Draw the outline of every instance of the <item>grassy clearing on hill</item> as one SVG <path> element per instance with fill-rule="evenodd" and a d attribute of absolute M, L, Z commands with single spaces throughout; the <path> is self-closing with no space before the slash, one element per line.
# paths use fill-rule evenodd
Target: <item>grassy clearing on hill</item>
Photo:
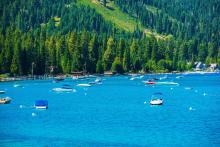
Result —
<path fill-rule="evenodd" d="M 78 0 L 77 5 L 84 5 L 89 6 L 97 11 L 97 13 L 101 14 L 107 21 L 111 21 L 112 22 L 119 28 L 124 30 L 128 32 L 133 32 L 138 23 L 138 27 L 142 30 L 144 30 L 144 31 L 147 36 L 151 36 L 152 35 L 159 39 L 166 39 L 170 37 L 171 36 L 162 35 L 152 31 L 152 30 L 144 28 L 140 21 L 136 21 L 136 19 L 121 11 L 114 3 L 115 2 L 109 2 L 107 3 L 107 7 L 105 7 L 96 0 Z"/>
<path fill-rule="evenodd" d="M 96 0 L 78 0 L 78 5 L 86 5 L 91 7 L 95 9 L 96 9 L 97 13 L 101 14 L 105 19 L 112 22 L 119 28 L 129 32 L 133 32 L 135 28 L 137 23 L 135 19 L 131 17 L 127 14 L 123 13 L 113 2 L 109 2 L 107 3 L 107 7 L 105 7 Z M 142 25 L 138 21 L 140 29 L 143 29 Z"/>

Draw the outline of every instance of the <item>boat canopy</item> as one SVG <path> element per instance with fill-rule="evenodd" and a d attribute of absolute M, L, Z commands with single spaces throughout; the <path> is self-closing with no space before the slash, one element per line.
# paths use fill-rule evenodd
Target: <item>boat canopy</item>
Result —
<path fill-rule="evenodd" d="M 151 96 L 152 101 L 153 100 L 158 99 L 162 99 L 162 95 L 164 95 L 160 92 L 157 92 L 155 93 Z"/>
<path fill-rule="evenodd" d="M 46 100 L 36 100 L 35 102 L 35 106 L 48 106 L 48 101 Z"/>
<path fill-rule="evenodd" d="M 152 95 L 162 95 L 162 93 L 161 92 L 157 92 Z"/>

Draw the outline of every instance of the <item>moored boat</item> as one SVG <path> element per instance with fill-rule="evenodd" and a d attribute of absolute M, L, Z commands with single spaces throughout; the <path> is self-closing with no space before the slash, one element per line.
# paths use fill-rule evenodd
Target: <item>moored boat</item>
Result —
<path fill-rule="evenodd" d="M 97 78 L 95 81 L 91 82 L 90 82 L 87 84 L 93 85 L 98 84 L 102 84 L 102 79 L 101 78 Z"/>
<path fill-rule="evenodd" d="M 0 93 L 1 94 L 5 94 L 5 91 L 1 90 Z"/>
<path fill-rule="evenodd" d="M 86 87 L 90 87 L 92 85 L 88 84 L 77 84 L 77 86 Z"/>
<path fill-rule="evenodd" d="M 148 85 L 156 84 L 156 82 L 150 80 L 148 81 L 144 81 L 145 84 L 150 84 Z"/>
<path fill-rule="evenodd" d="M 0 104 L 9 104 L 10 103 L 12 99 L 9 97 L 3 97 L 5 98 L 0 98 Z"/>
<path fill-rule="evenodd" d="M 14 84 L 13 87 L 18 88 L 18 87 L 22 87 L 22 85 L 18 84 Z"/>
<path fill-rule="evenodd" d="M 151 98 L 150 103 L 152 105 L 162 105 L 163 104 L 162 93 L 160 92 L 156 92 L 158 93 L 154 93 Z"/>
<path fill-rule="evenodd" d="M 35 102 L 35 106 L 33 106 L 37 109 L 47 109 L 48 107 L 48 101 L 46 100 L 38 100 L 36 101 Z"/>
<path fill-rule="evenodd" d="M 163 100 L 161 99 L 152 99 L 150 102 L 151 105 L 162 105 L 163 104 Z"/>
<path fill-rule="evenodd" d="M 75 92 L 76 90 L 72 88 L 67 87 L 64 87 L 60 88 L 53 88 L 52 90 L 56 92 Z"/>
<path fill-rule="evenodd" d="M 176 79 L 184 78 L 183 77 L 183 76 L 177 76 Z"/>

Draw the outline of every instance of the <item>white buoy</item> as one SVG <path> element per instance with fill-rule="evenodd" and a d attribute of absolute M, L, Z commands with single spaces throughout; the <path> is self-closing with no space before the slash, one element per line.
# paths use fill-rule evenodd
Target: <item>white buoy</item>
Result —
<path fill-rule="evenodd" d="M 194 111 L 195 109 L 191 107 L 189 107 L 189 111 Z"/>
<path fill-rule="evenodd" d="M 146 102 L 145 100 L 144 104 L 148 103 Z"/>
<path fill-rule="evenodd" d="M 32 113 L 32 115 L 34 118 L 37 114 L 36 113 Z"/>
<path fill-rule="evenodd" d="M 23 105 L 18 106 L 21 108 L 23 108 Z"/>
<path fill-rule="evenodd" d="M 169 88 L 172 90 L 173 90 L 173 88 Z"/>
<path fill-rule="evenodd" d="M 206 96 L 207 94 L 208 93 L 203 93 L 203 96 Z"/>

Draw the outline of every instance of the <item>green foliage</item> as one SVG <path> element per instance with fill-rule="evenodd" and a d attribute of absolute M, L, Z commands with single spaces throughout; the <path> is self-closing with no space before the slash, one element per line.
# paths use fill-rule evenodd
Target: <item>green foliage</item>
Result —
<path fill-rule="evenodd" d="M 101 60 L 99 60 L 96 65 L 96 73 L 102 74 L 104 72 L 103 65 Z"/>
<path fill-rule="evenodd" d="M 207 52 L 206 47 L 204 43 L 203 43 L 199 45 L 198 54 L 198 60 L 204 62 L 207 55 Z"/>
<path fill-rule="evenodd" d="M 114 41 L 112 37 L 111 36 L 108 40 L 107 44 L 107 48 L 105 52 L 103 57 L 104 63 L 104 69 L 106 70 L 110 70 L 111 68 L 111 66 L 113 62 L 115 55 L 115 46 Z"/>
<path fill-rule="evenodd" d="M 217 12 L 219 5 L 216 1 L 196 0 L 191 3 L 187 3 L 187 0 L 172 1 L 168 0 L 163 1 L 139 0 L 122 0 L 106 1 L 106 7 L 100 5 L 100 1 L 92 0 L 60 0 L 56 1 L 50 0 L 44 1 L 28 0 L 26 1 L 18 0 L 8 2 L 0 1 L 2 8 L 0 12 L 0 74 L 9 73 L 13 75 L 29 75 L 32 71 L 32 62 L 33 64 L 34 74 L 54 74 L 63 73 L 67 74 L 76 71 L 85 71 L 89 73 L 102 73 L 106 70 L 111 70 L 119 73 L 132 71 L 137 72 L 143 70 L 147 72 L 167 72 L 175 70 L 181 71 L 193 69 L 194 62 L 199 61 L 210 63 L 220 63 L 219 21 Z M 152 29 L 158 32 L 153 33 L 148 29 Z"/>
<path fill-rule="evenodd" d="M 121 73 L 125 72 L 123 70 L 122 64 L 119 57 L 116 57 L 113 63 L 111 68 L 112 72 Z"/>

